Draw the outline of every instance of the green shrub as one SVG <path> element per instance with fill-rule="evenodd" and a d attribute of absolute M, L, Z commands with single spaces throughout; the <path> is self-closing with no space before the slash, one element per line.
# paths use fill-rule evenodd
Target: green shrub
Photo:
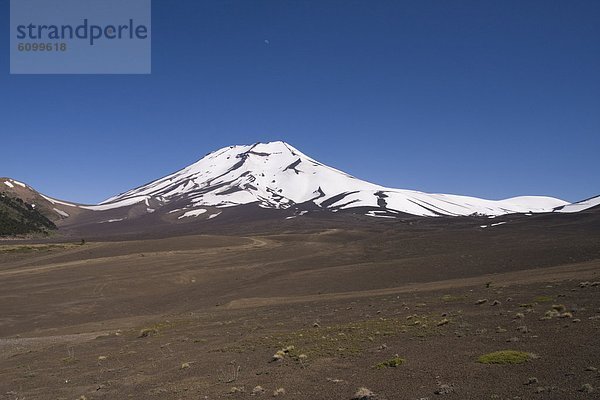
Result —
<path fill-rule="evenodd" d="M 484 364 L 520 364 L 526 362 L 532 358 L 532 354 L 526 352 L 511 350 L 503 350 L 485 354 L 479 357 L 477 361 Z"/>

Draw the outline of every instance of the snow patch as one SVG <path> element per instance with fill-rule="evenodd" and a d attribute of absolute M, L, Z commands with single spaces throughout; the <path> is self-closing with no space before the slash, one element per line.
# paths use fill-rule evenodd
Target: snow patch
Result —
<path fill-rule="evenodd" d="M 141 202 L 145 202 L 149 196 L 138 196 L 134 197 L 125 199 L 109 204 L 102 204 L 95 206 L 79 206 L 82 208 L 94 211 L 101 211 L 133 205 Z"/>
<path fill-rule="evenodd" d="M 563 213 L 571 213 L 583 211 L 593 207 L 600 206 L 600 196 L 596 196 L 596 197 L 585 200 L 560 207 L 555 210 L 556 212 Z"/>
<path fill-rule="evenodd" d="M 396 217 L 388 215 L 384 215 L 386 214 L 386 212 L 376 211 L 369 211 L 364 215 L 372 217 L 381 218 L 396 219 Z"/>
<path fill-rule="evenodd" d="M 480 228 L 484 228 L 497 226 L 502 225 L 508 223 L 506 222 L 498 222 L 500 223 L 496 223 L 489 225 L 481 225 Z"/>
<path fill-rule="evenodd" d="M 208 216 L 208 219 L 212 219 L 220 215 L 223 212 L 217 212 L 219 213 L 212 214 Z"/>
<path fill-rule="evenodd" d="M 127 218 L 118 218 L 116 219 L 111 219 L 99 222 L 100 224 L 105 223 L 110 223 L 119 222 L 124 220 Z"/>
<path fill-rule="evenodd" d="M 57 200 L 46 196 L 40 193 L 40 196 L 47 200 L 48 201 L 53 204 L 58 204 L 73 207 L 77 207 L 76 205 L 69 203 Z M 84 208 L 86 207 L 81 207 Z"/>
<path fill-rule="evenodd" d="M 12 188 L 14 188 L 14 185 L 9 181 L 4 181 L 4 184 L 9 187 Z"/>
<path fill-rule="evenodd" d="M 71 216 L 67 213 L 63 211 L 56 208 L 53 208 L 54 211 L 60 215 L 64 217 L 68 217 Z"/>
<path fill-rule="evenodd" d="M 180 219 L 188 217 L 196 217 L 207 212 L 207 210 L 205 209 L 196 209 L 198 210 L 193 210 L 185 212 L 182 216 L 178 217 L 178 219 Z"/>

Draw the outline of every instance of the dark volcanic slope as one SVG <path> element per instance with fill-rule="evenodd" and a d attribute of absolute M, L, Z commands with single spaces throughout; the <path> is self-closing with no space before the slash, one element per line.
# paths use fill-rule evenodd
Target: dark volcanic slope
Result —
<path fill-rule="evenodd" d="M 117 238 L 121 239 L 154 238 L 193 234 L 269 234 L 284 232 L 319 230 L 328 228 L 395 231 L 434 230 L 470 230 L 487 235 L 491 231 L 504 231 L 509 225 L 512 230 L 536 231 L 547 228 L 562 227 L 583 231 L 596 228 L 600 223 L 600 206 L 577 213 L 561 214 L 554 213 L 527 215 L 518 214 L 501 216 L 492 218 L 478 216 L 425 218 L 406 214 L 397 216 L 393 219 L 367 217 L 351 210 L 332 213 L 325 210 L 314 210 L 311 214 L 299 215 L 287 210 L 264 209 L 253 205 L 245 205 L 225 210 L 218 218 L 210 219 L 199 218 L 179 219 L 169 214 L 154 213 L 138 215 L 135 219 L 119 221 L 118 223 L 98 223 L 96 216 L 82 214 L 75 219 L 68 219 L 61 222 L 61 234 L 76 240 L 81 237 L 97 239 Z M 116 216 L 107 210 L 103 220 L 108 221 Z M 209 212 L 220 212 L 216 209 Z M 503 225 L 490 226 L 499 223 Z"/>

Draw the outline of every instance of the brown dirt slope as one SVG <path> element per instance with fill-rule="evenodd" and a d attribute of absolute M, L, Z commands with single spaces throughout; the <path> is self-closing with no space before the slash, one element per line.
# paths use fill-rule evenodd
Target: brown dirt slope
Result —
<path fill-rule="evenodd" d="M 240 399 L 280 397 L 294 399 L 351 399 L 359 387 L 366 387 L 382 399 L 448 398 L 453 399 L 593 399 L 600 392 L 600 229 L 596 212 L 573 216 L 508 216 L 504 225 L 483 229 L 481 219 L 425 220 L 359 224 L 355 218 L 311 219 L 268 226 L 261 222 L 239 227 L 239 234 L 230 233 L 234 226 L 221 225 L 219 233 L 149 238 L 130 241 L 101 241 L 24 244 L 12 242 L 0 246 L 0 399 Z M 504 349 L 522 352 L 524 363 L 501 365 L 479 363 L 479 356 Z"/>

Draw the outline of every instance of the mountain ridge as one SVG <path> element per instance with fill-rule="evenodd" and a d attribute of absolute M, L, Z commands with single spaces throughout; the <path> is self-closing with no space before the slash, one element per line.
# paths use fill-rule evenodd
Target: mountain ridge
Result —
<path fill-rule="evenodd" d="M 195 162 L 170 174 L 107 199 L 96 205 L 86 205 L 55 199 L 37 192 L 27 185 L 9 178 L 0 178 L 0 186 L 43 211 L 60 226 L 85 223 L 89 225 L 123 223 L 146 217 L 147 221 L 161 221 L 169 223 L 182 223 L 194 220 L 211 220 L 239 206 L 247 212 L 254 207 L 279 211 L 282 218 L 296 218 L 315 211 L 346 212 L 380 218 L 401 218 L 407 215 L 422 217 L 457 216 L 485 216 L 494 217 L 507 214 L 560 213 L 578 212 L 600 205 L 600 196 L 574 203 L 546 196 L 519 196 L 501 200 L 487 200 L 474 197 L 450 194 L 428 193 L 412 190 L 391 188 L 365 181 L 315 160 L 289 144 L 281 141 L 230 146 L 213 151 Z"/>
<path fill-rule="evenodd" d="M 174 173 L 108 199 L 99 204 L 106 206 L 125 201 L 145 201 L 145 195 L 165 202 L 184 194 L 191 199 L 193 206 L 208 206 L 227 207 L 255 202 L 261 207 L 284 209 L 309 203 L 335 211 L 348 208 L 369 207 L 387 214 L 404 213 L 423 216 L 480 214 L 485 215 L 498 215 L 514 212 L 546 212 L 569 203 L 561 200 L 543 196 L 522 196 L 501 200 L 485 200 L 467 196 L 425 193 L 420 191 L 391 188 L 365 181 L 313 159 L 285 142 L 278 141 L 248 145 L 226 147 L 210 153 L 198 161 Z"/>

